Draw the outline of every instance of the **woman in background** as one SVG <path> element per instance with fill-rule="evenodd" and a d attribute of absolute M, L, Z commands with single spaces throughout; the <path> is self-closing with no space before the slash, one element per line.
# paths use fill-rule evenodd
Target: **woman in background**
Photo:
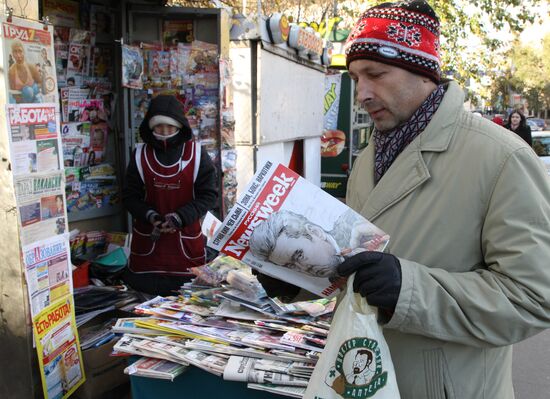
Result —
<path fill-rule="evenodd" d="M 515 110 L 509 115 L 507 123 L 504 127 L 510 130 L 518 135 L 532 147 L 532 141 L 531 130 L 529 126 L 527 125 L 525 116 L 519 111 Z"/>

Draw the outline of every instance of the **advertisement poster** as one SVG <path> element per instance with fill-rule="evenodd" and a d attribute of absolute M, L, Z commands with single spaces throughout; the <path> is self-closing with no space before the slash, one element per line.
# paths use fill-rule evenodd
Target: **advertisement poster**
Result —
<path fill-rule="evenodd" d="M 340 92 L 342 75 L 339 73 L 335 74 L 329 74 L 325 75 L 325 86 L 324 109 L 324 130 L 333 130 L 337 128 L 338 115 L 340 100 Z"/>
<path fill-rule="evenodd" d="M 143 74 L 144 62 L 142 53 L 139 47 L 123 45 L 122 48 L 122 85 L 128 88 L 139 89 L 143 88 L 142 76 Z"/>
<path fill-rule="evenodd" d="M 53 29 L 45 30 L 43 24 L 13 17 L 13 23 L 2 22 L 2 28 L 4 59 L 7 66 L 8 88 L 8 103 L 57 103 L 58 99 L 53 39 Z"/>
<path fill-rule="evenodd" d="M 29 245 L 23 247 L 23 259 L 25 267 L 25 273 L 30 301 L 31 307 L 31 315 L 35 316 L 51 303 L 56 301 L 72 292 L 70 255 L 68 241 L 66 235 L 59 235 L 40 242 Z M 51 208 L 55 209 L 55 204 L 48 204 Z"/>
<path fill-rule="evenodd" d="M 53 303 L 38 314 L 33 319 L 33 328 L 43 388 L 44 397 L 48 399 L 64 399 L 69 397 L 85 380 L 82 355 L 80 348 L 76 326 L 73 300 L 72 296 L 68 296 Z"/>
<path fill-rule="evenodd" d="M 44 240 L 50 237 L 64 233 L 67 229 L 66 206 L 63 193 L 65 189 L 63 175 L 64 171 L 59 171 L 15 178 L 15 190 L 20 219 L 20 235 L 22 244 L 27 245 L 40 240 Z"/>
<path fill-rule="evenodd" d="M 47 103 L 45 104 L 11 104 L 6 106 L 12 161 L 12 167 L 14 176 L 31 173 L 47 172 L 60 169 L 61 160 L 60 155 L 60 144 L 58 138 L 59 122 L 56 111 L 57 105 Z"/>

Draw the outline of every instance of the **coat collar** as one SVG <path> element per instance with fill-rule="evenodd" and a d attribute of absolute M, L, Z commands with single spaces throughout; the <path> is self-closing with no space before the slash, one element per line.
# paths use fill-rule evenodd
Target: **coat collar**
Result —
<path fill-rule="evenodd" d="M 381 214 L 396 204 L 424 183 L 430 179 L 430 173 L 423 156 L 422 152 L 443 152 L 447 150 L 457 126 L 457 121 L 463 108 L 464 95 L 460 87 L 454 81 L 445 83 L 446 93 L 438 109 L 425 130 L 410 143 L 396 159 L 392 165 L 376 185 L 374 183 L 374 145 L 369 145 L 362 156 L 366 157 L 364 164 L 368 165 L 369 170 L 362 174 L 361 184 L 355 186 L 362 208 L 359 212 L 372 222 Z"/>

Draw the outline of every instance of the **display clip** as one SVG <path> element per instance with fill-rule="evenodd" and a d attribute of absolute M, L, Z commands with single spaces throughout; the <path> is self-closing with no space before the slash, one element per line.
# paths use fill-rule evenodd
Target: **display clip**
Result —
<path fill-rule="evenodd" d="M 7 22 L 11 23 L 12 21 L 13 12 L 13 8 L 12 7 L 8 7 L 6 10 L 7 20 Z"/>

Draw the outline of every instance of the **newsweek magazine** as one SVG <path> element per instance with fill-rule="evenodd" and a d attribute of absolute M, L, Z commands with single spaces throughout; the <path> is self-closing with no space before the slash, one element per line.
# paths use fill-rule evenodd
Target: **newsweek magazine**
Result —
<path fill-rule="evenodd" d="M 242 261 L 262 273 L 296 285 L 322 297 L 331 297 L 337 294 L 344 281 L 336 275 L 336 267 L 344 258 L 364 250 L 383 251 L 389 240 L 389 236 L 343 203 L 281 164 L 267 162 L 255 175 L 208 244 L 212 248 Z"/>

